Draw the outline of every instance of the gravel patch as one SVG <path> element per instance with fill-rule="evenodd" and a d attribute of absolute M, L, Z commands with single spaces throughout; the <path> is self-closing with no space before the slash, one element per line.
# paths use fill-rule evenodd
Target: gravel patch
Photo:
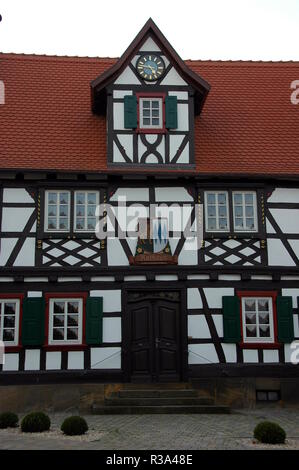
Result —
<path fill-rule="evenodd" d="M 0 440 L 3 435 L 7 437 L 11 436 L 12 437 L 16 436 L 23 437 L 27 436 L 33 438 L 57 439 L 60 440 L 62 439 L 67 441 L 71 441 L 88 442 L 96 441 L 102 438 L 106 433 L 102 431 L 89 430 L 85 434 L 76 436 L 68 436 L 64 434 L 61 430 L 57 429 L 50 429 L 49 431 L 32 433 L 23 433 L 20 428 L 9 428 L 0 430 Z"/>

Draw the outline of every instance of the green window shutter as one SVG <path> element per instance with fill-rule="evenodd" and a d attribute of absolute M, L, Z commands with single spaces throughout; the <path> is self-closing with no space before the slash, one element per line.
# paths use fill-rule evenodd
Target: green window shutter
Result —
<path fill-rule="evenodd" d="M 240 299 L 236 296 L 225 296 L 222 298 L 223 304 L 223 316 L 224 338 L 224 343 L 236 343 L 241 341 L 241 335 L 240 312 Z"/>
<path fill-rule="evenodd" d="M 103 297 L 88 297 L 86 303 L 86 344 L 102 344 L 102 333 L 103 311 Z"/>
<path fill-rule="evenodd" d="M 132 95 L 128 95 L 124 96 L 124 127 L 127 129 L 137 128 L 137 101 L 136 96 Z"/>
<path fill-rule="evenodd" d="M 277 319 L 278 337 L 278 341 L 284 343 L 291 343 L 294 339 L 293 311 L 292 302 L 292 297 L 284 296 L 277 296 Z"/>
<path fill-rule="evenodd" d="M 178 124 L 177 115 L 177 97 L 175 96 L 166 96 L 165 101 L 165 119 L 166 123 L 165 125 L 167 129 L 173 129 L 177 128 Z"/>
<path fill-rule="evenodd" d="M 31 298 L 30 297 L 23 300 L 22 327 L 22 344 L 25 346 L 40 346 L 44 344 L 45 330 L 45 300 L 43 297 Z"/>

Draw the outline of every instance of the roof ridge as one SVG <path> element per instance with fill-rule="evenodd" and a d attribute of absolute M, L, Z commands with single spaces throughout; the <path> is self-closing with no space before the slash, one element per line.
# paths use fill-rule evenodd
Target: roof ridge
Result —
<path fill-rule="evenodd" d="M 113 61 L 118 60 L 118 57 L 114 57 L 84 56 L 76 56 L 62 55 L 48 54 L 22 53 L 8 52 L 4 52 L 0 51 L 0 57 L 4 56 L 12 56 L 17 59 L 25 58 L 28 59 L 46 59 L 50 60 L 63 59 L 79 61 L 83 60 L 90 61 L 94 60 L 95 61 L 99 60 L 104 61 L 102 60 Z"/>

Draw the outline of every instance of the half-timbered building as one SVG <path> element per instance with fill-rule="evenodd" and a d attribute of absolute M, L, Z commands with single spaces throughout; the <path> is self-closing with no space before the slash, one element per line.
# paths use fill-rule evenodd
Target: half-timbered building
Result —
<path fill-rule="evenodd" d="M 299 78 L 299 64 L 294 62 L 183 61 L 154 23 L 150 19 L 119 59 L 0 54 L 0 80 L 4 84 L 5 100 L 0 107 L 0 339 L 5 345 L 5 363 L 0 367 L 1 385 L 86 383 L 171 382 L 192 382 L 223 402 L 238 404 L 254 401 L 256 392 L 265 398 L 275 396 L 286 400 L 295 399 L 299 392 L 298 367 L 292 363 L 293 341 L 299 340 L 298 306 L 299 290 L 299 108 L 290 101 L 291 81 Z"/>

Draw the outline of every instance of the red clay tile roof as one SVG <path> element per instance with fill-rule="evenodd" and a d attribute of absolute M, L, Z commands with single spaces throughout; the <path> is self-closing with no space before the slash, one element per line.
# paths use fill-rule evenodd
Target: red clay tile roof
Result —
<path fill-rule="evenodd" d="M 106 127 L 105 118 L 91 114 L 90 82 L 115 63 L 116 59 L 98 58 L 52 57 L 0 53 L 0 80 L 4 81 L 5 87 L 6 105 L 0 105 L 0 169 L 47 169 L 81 171 L 106 171 Z M 299 107 L 290 103 L 290 83 L 299 78 L 299 62 L 252 62 L 186 61 L 189 67 L 212 85 L 202 113 L 196 120 L 195 128 L 196 172 L 203 174 L 270 174 L 299 175 Z"/>

